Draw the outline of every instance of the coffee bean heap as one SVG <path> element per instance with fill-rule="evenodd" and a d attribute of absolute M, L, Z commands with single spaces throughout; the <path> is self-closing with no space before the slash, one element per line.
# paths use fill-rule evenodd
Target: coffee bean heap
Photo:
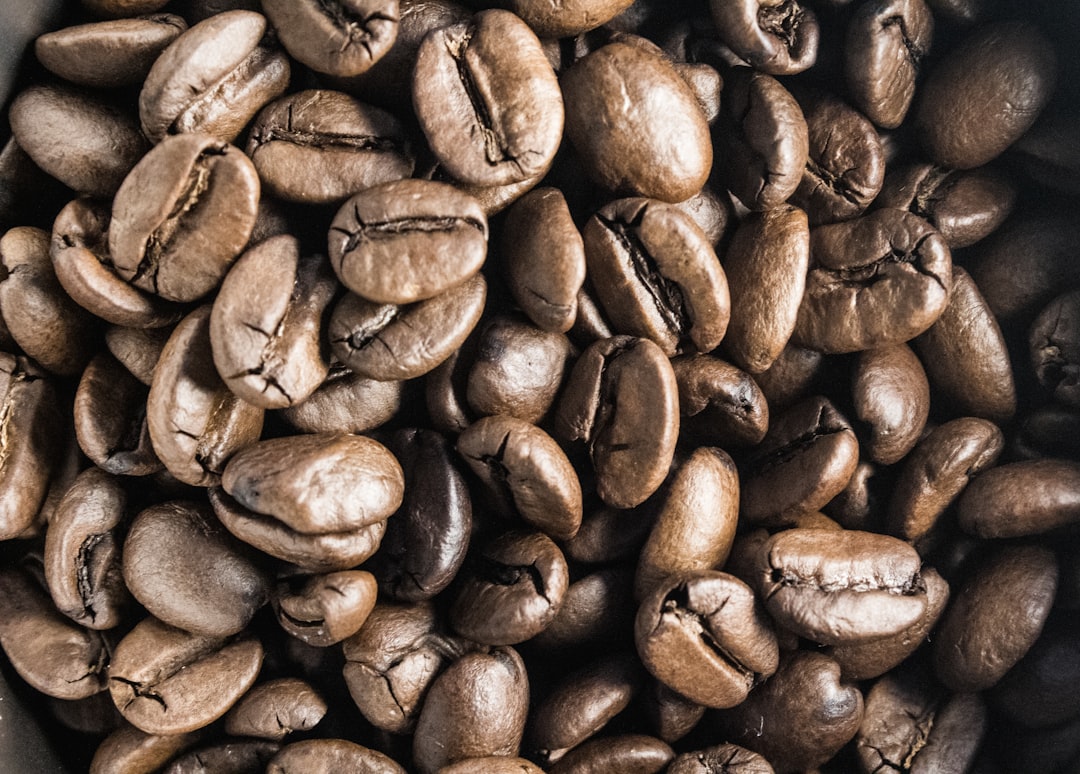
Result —
<path fill-rule="evenodd" d="M 1080 81 L 1075 4 L 1054 0 L 505 0 L 84 0 L 67 8 L 65 26 L 37 38 L 8 113 L 11 135 L 0 157 L 0 539 L 0 647 L 66 740 L 72 769 L 99 772 L 416 772 L 420 774 L 780 772 L 1078 772 L 1080 754 L 1080 239 Z"/>

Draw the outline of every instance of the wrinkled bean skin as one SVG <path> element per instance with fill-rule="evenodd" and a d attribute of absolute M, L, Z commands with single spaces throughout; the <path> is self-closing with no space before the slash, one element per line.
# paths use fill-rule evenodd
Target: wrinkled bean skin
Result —
<path fill-rule="evenodd" d="M 774 774 L 774 769 L 763 757 L 745 748 L 732 744 L 724 744 L 676 756 L 667 770 L 668 774 Z"/>
<path fill-rule="evenodd" d="M 795 0 L 741 0 L 737 2 L 726 2 L 722 0 L 711 0 L 710 9 L 721 38 L 737 54 L 758 70 L 774 75 L 789 75 L 801 72 L 812 66 L 816 59 L 820 32 L 815 13 Z"/>
<path fill-rule="evenodd" d="M 678 385 L 680 410 L 685 422 L 685 431 L 690 437 L 703 443 L 732 447 L 753 446 L 760 442 L 767 432 L 769 420 L 769 407 L 763 393 L 750 375 L 716 357 L 699 354 L 672 359 L 672 363 Z"/>
<path fill-rule="evenodd" d="M 361 627 L 375 605 L 377 590 L 376 580 L 371 573 L 361 570 L 348 570 L 312 576 L 279 583 L 274 592 L 272 601 L 281 627 L 292 636 L 314 647 L 330 647 L 351 636 Z M 294 582 L 303 580 L 302 585 Z"/>
<path fill-rule="evenodd" d="M 225 718 L 226 732 L 234 736 L 249 736 L 278 741 L 294 731 L 306 731 L 317 725 L 327 711 L 326 701 L 308 684 L 297 678 L 282 678 L 261 683 L 248 692 L 228 713 Z"/>

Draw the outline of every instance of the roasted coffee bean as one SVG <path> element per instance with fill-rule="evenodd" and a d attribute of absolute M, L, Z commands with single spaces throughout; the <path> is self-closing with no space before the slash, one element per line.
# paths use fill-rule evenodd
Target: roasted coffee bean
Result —
<path fill-rule="evenodd" d="M 75 433 L 80 449 L 102 470 L 118 475 L 143 476 L 162 470 L 163 465 L 154 452 L 149 433 L 146 407 L 149 390 L 106 351 L 94 358 L 83 373 L 75 396 L 74 409 Z"/>
<path fill-rule="evenodd" d="M 658 346 L 649 340 L 624 335 L 597 341 L 582 353 L 571 372 L 555 417 L 555 433 L 565 442 L 584 441 L 597 476 L 596 489 L 604 503 L 617 508 L 629 508 L 644 502 L 660 485 L 666 476 L 672 459 L 679 426 L 677 383 L 671 365 Z"/>
<path fill-rule="evenodd" d="M 106 630 L 122 624 L 131 608 L 131 595 L 123 580 L 121 546 L 127 518 L 127 495 L 117 479 L 97 468 L 89 468 L 78 476 L 63 496 L 47 529 L 44 553 L 44 569 L 49 591 L 57 609 L 77 623 L 92 629 Z"/>
<path fill-rule="evenodd" d="M 729 553 L 734 539 L 739 508 L 739 489 L 738 472 L 730 456 L 720 448 L 702 447 L 697 449 L 672 475 L 648 538 L 639 556 L 635 581 L 635 596 L 643 600 L 657 586 L 671 577 L 722 567 Z"/>
<path fill-rule="evenodd" d="M 837 662 L 820 653 L 799 650 L 785 655 L 776 673 L 738 706 L 717 714 L 710 725 L 722 736 L 761 755 L 772 765 L 777 773 L 804 771 L 809 767 L 817 767 L 834 756 L 857 732 L 864 714 L 863 695 L 855 684 L 842 678 Z"/>
<path fill-rule="evenodd" d="M 206 305 L 190 313 L 174 330 L 159 359 L 147 399 L 147 422 L 155 453 L 171 474 L 181 481 L 194 486 L 211 486 L 217 484 L 229 457 L 241 448 L 257 440 L 262 430 L 263 410 L 244 402 L 229 391 L 213 364 L 209 336 L 211 307 Z"/>
<path fill-rule="evenodd" d="M 372 186 L 408 177 L 413 172 L 413 159 L 402 125 L 393 115 L 376 107 L 364 104 L 345 93 L 326 90 L 308 90 L 280 98 L 263 109 L 253 125 L 246 148 L 267 192 L 288 201 L 317 204 L 339 202 L 356 193 Z"/>
<path fill-rule="evenodd" d="M 956 414 L 977 416 L 1001 423 L 1011 419 L 1016 410 L 1016 389 L 1008 350 L 999 325 L 972 278 L 959 266 L 952 269 L 952 288 L 949 302 L 933 325 L 915 340 L 914 344 L 940 401 L 947 404 Z"/>
<path fill-rule="evenodd" d="M 109 17 L 119 17 L 153 13 L 157 11 L 166 4 L 168 0 L 82 0 L 82 5 L 97 14 Z"/>
<path fill-rule="evenodd" d="M 227 637 L 241 632 L 270 597 L 270 581 L 248 552 L 219 524 L 208 505 L 191 502 L 170 502 L 146 509 L 134 517 L 123 545 L 123 575 L 125 584 L 135 598 L 153 615 L 164 623 L 197 635 Z"/>
<path fill-rule="evenodd" d="M 740 515 L 754 525 L 779 526 L 798 515 L 819 509 L 845 488 L 858 463 L 859 447 L 855 434 L 848 422 L 825 397 L 816 396 L 805 400 L 771 420 L 770 430 L 755 450 L 751 463 L 744 467 L 740 504 Z"/>
<path fill-rule="evenodd" d="M 512 645 L 530 639 L 548 626 L 557 614 L 563 602 L 569 583 L 569 570 L 562 552 L 552 540 L 542 533 L 518 531 L 504 533 L 477 550 L 466 566 L 456 595 L 449 608 L 449 621 L 456 631 L 474 641 L 489 645 Z"/>
<path fill-rule="evenodd" d="M 113 215 L 109 230 L 109 249 L 116 272 L 135 286 L 171 301 L 189 302 L 202 297 L 218 285 L 247 242 L 255 223 L 260 190 L 257 174 L 249 159 L 239 149 L 202 134 L 183 134 L 161 142 L 141 160 L 124 181 L 114 200 Z"/>
<path fill-rule="evenodd" d="M 625 734 L 617 736 L 603 737 L 586 742 L 575 748 L 549 768 L 550 774 L 599 774 L 606 771 L 618 771 L 624 774 L 659 774 L 675 755 L 670 747 L 659 739 L 639 734 Z"/>
<path fill-rule="evenodd" d="M 1049 614 L 1057 586 L 1058 562 L 1052 551 L 1035 545 L 1001 545 L 992 549 L 954 596 L 937 630 L 933 646 L 934 665 L 937 676 L 950 689 L 960 692 L 980 691 L 992 687 L 1025 655 L 1037 639 Z M 1002 621 L 1009 621 L 1009 626 L 1002 626 Z"/>
<path fill-rule="evenodd" d="M 541 429 L 523 420 L 507 416 L 494 416 L 481 419 L 466 428 L 458 438 L 457 451 L 494 497 L 500 509 L 508 515 L 517 514 L 527 523 L 560 540 L 570 539 L 577 533 L 582 517 L 582 494 L 579 479 L 568 458 L 555 441 Z"/>
<path fill-rule="evenodd" d="M 672 364 L 678 385 L 680 410 L 684 420 L 684 433 L 692 439 L 726 448 L 756 445 L 765 437 L 769 421 L 769 407 L 763 393 L 750 375 L 716 357 L 698 354 L 673 359 Z"/>
<path fill-rule="evenodd" d="M 1004 448 L 1004 438 L 997 426 L 986 420 L 975 418 L 958 418 L 935 428 L 917 445 L 905 462 L 891 497 L 887 519 L 888 530 L 892 535 L 917 543 L 931 530 L 949 505 L 960 495 L 971 479 L 993 465 Z"/>
<path fill-rule="evenodd" d="M 546 416 L 553 404 L 571 358 L 571 343 L 562 333 L 544 331 L 517 317 L 492 317 L 477 333 L 477 351 L 467 380 L 466 395 L 470 408 L 479 415 L 506 415 L 539 424 Z"/>
<path fill-rule="evenodd" d="M 52 381 L 34 362 L 22 356 L 0 353 L 0 435 L 3 439 L 3 464 L 0 468 L 0 539 L 17 538 L 32 529 L 44 503 L 53 471 L 59 467 L 58 460 L 63 444 L 64 423 L 56 390 Z"/>
<path fill-rule="evenodd" d="M 731 300 L 731 316 L 723 348 L 737 365 L 756 375 L 769 368 L 780 355 L 794 330 L 808 272 L 810 240 L 806 213 L 796 207 L 781 205 L 759 214 L 752 214 L 740 222 L 724 259 L 724 269 L 729 285 Z"/>
<path fill-rule="evenodd" d="M 917 77 L 923 60 L 930 51 L 936 21 L 924 0 L 875 0 L 858 6 L 847 26 L 844 55 L 844 74 L 846 83 L 856 105 L 872 122 L 885 129 L 893 129 L 901 125 L 914 99 Z"/>
<path fill-rule="evenodd" d="M 328 373 L 328 352 L 322 336 L 324 315 L 339 286 L 324 256 L 301 257 L 297 240 L 291 236 L 281 235 L 263 241 L 243 255 L 229 271 L 214 302 L 210 320 L 210 337 L 215 365 L 229 389 L 248 403 L 265 408 L 283 408 L 302 401 L 321 385 Z M 270 274 L 277 278 L 272 284 L 259 281 Z"/>
<path fill-rule="evenodd" d="M 188 26 L 182 17 L 172 14 L 163 13 L 156 15 L 91 23 L 68 27 L 39 36 L 34 43 L 35 56 L 47 69 L 70 82 L 95 88 L 112 88 L 136 84 L 145 78 L 156 59 Z"/>
<path fill-rule="evenodd" d="M 591 179 L 617 195 L 639 196 L 679 203 L 697 193 L 704 185 L 714 158 L 707 123 L 688 85 L 666 60 L 650 51 L 622 42 L 614 42 L 589 54 L 562 75 L 561 84 L 566 105 L 566 133 Z"/>
<path fill-rule="evenodd" d="M 330 774 L 341 771 L 349 771 L 361 773 L 374 772 L 389 774 L 405 774 L 405 770 L 383 753 L 343 739 L 310 739 L 286 745 L 266 766 L 266 774 L 290 774 L 302 772 L 313 774 Z"/>
<path fill-rule="evenodd" d="M 516 15 L 496 8 L 478 13 L 467 23 L 456 24 L 430 32 L 418 49 L 413 78 L 413 100 L 416 116 L 435 156 L 450 175 L 465 184 L 486 186 L 500 186 L 540 178 L 552 164 L 560 142 L 564 122 L 563 99 L 558 82 L 535 33 Z"/>
<path fill-rule="evenodd" d="M 932 70 L 923 87 L 915 118 L 915 126 L 931 159 L 942 166 L 963 169 L 978 167 L 995 158 L 1032 126 L 1053 90 L 1056 74 L 1056 57 L 1053 45 L 1037 28 L 1025 22 L 1002 22 L 981 27 L 970 35 Z"/>
<path fill-rule="evenodd" d="M 644 676 L 640 663 L 633 653 L 622 653 L 603 657 L 565 676 L 531 713 L 526 738 L 526 745 L 534 757 L 548 766 L 561 760 L 568 751 L 579 746 L 597 734 L 613 718 L 628 707 L 640 689 Z"/>
<path fill-rule="evenodd" d="M 1070 292 L 1057 297 L 1040 313 L 1033 323 L 1028 337 L 1031 362 L 1039 382 L 1048 390 L 1056 401 L 1071 407 L 1080 406 L 1080 390 L 1077 386 L 1077 371 L 1080 366 L 1080 292 Z"/>
<path fill-rule="evenodd" d="M 262 4 L 283 45 L 294 58 L 318 72 L 338 76 L 353 76 L 365 72 L 389 50 L 397 36 L 399 7 L 398 0 L 303 0 L 299 3 L 288 0 L 268 0 Z"/>
<path fill-rule="evenodd" d="M 172 328 L 156 328 L 146 329 L 117 326 L 109 326 L 105 332 L 105 344 L 111 354 L 139 381 L 148 387 L 152 384 L 153 371 L 172 332 Z"/>
<path fill-rule="evenodd" d="M 266 439 L 247 447 L 231 458 L 221 478 L 223 488 L 241 506 L 279 521 L 298 532 L 312 535 L 337 533 L 367 526 L 384 520 L 401 505 L 404 489 L 403 473 L 397 461 L 383 445 L 367 437 L 336 433 Z"/>
<path fill-rule="evenodd" d="M 487 653 L 464 654 L 445 670 L 432 684 L 418 720 L 413 741 L 413 757 L 417 772 L 424 774 L 434 774 L 444 766 L 466 758 L 493 755 L 516 755 L 523 735 L 529 700 L 529 680 L 522 658 L 512 648 L 498 647 Z"/>
<path fill-rule="evenodd" d="M 33 227 L 18 227 L 5 232 L 0 240 L 0 257 L 4 271 L 0 286 L 0 307 L 10 334 L 21 349 L 47 370 L 62 376 L 74 376 L 80 372 L 95 349 L 99 333 L 92 316 L 69 298 L 57 278 L 49 254 L 49 234 Z"/>
<path fill-rule="evenodd" d="M 766 370 L 754 374 L 755 379 L 765 396 L 770 409 L 770 415 L 775 416 L 783 410 L 789 408 L 807 395 L 814 393 L 823 380 L 826 364 L 825 358 L 822 353 L 792 344 L 788 344 L 781 349 L 779 354 Z"/>
<path fill-rule="evenodd" d="M 930 389 L 925 372 L 917 357 L 905 343 L 864 351 L 858 355 L 852 376 L 852 388 L 857 429 L 861 430 L 862 441 L 861 448 L 870 459 L 884 465 L 891 465 L 906 456 L 919 440 L 929 414 L 930 404 Z"/>
<path fill-rule="evenodd" d="M 700 571 L 669 580 L 654 587 L 639 608 L 634 629 L 635 644 L 642 661 L 651 674 L 673 690 L 693 701 L 708 707 L 721 708 L 734 706 L 742 702 L 753 689 L 777 670 L 779 651 L 772 625 L 747 585 L 733 576 L 718 571 Z"/>
<path fill-rule="evenodd" d="M 531 640 L 532 644 L 548 652 L 559 653 L 574 653 L 580 648 L 617 647 L 631 634 L 637 606 L 633 594 L 634 568 L 626 563 L 599 570 L 584 576 L 569 585 L 559 611 L 545 629 Z"/>
<path fill-rule="evenodd" d="M 574 223 L 562 192 L 555 188 L 545 187 L 526 193 L 508 210 L 502 247 L 510 291 L 522 309 L 537 326 L 546 331 L 565 333 L 574 325 L 577 313 L 577 295 L 584 281 L 586 269 L 583 240 Z"/>
<path fill-rule="evenodd" d="M 1080 463 L 1069 460 L 1041 459 L 1008 463 L 986 470 L 969 484 L 960 497 L 957 520 L 963 530 L 983 538 L 1006 538 L 1038 534 L 1070 526 L 1080 521 Z"/>
<path fill-rule="evenodd" d="M 949 696 L 933 685 L 928 674 L 908 669 L 896 672 L 877 681 L 867 694 L 865 701 L 865 713 L 855 741 L 860 771 L 870 774 L 901 760 L 912 771 L 968 771 L 981 742 L 987 721 L 987 712 L 983 700 L 976 694 L 963 693 Z"/>
<path fill-rule="evenodd" d="M 326 702 L 311 685 L 297 678 L 282 678 L 261 683 L 250 690 L 229 711 L 224 719 L 226 733 L 235 736 L 244 736 L 277 741 L 296 731 L 307 731 L 316 726 L 326 713 L 328 708 Z"/>
<path fill-rule="evenodd" d="M 366 432 L 382 425 L 398 412 L 402 404 L 404 383 L 400 381 L 379 381 L 355 374 L 343 366 L 331 366 L 325 381 L 306 399 L 282 410 L 279 415 L 299 432 L 316 433 L 339 431 L 357 434 Z"/>
<path fill-rule="evenodd" d="M 986 237 L 1005 221 L 1012 211 L 1017 198 L 1016 186 L 1007 178 L 989 166 L 970 170 L 948 170 L 924 162 L 896 168 L 886 175 L 881 192 L 875 200 L 875 206 L 906 209 L 925 219 L 939 231 L 951 249 L 966 247 Z"/>
<path fill-rule="evenodd" d="M 875 533 L 847 530 L 790 529 L 777 533 L 760 548 L 756 585 L 767 609 L 777 622 L 785 628 L 817 643 L 835 645 L 876 639 L 896 634 L 917 622 L 925 613 L 927 606 L 927 589 L 920 575 L 921 559 L 912 547 L 895 538 Z"/>
<path fill-rule="evenodd" d="M 359 631 L 343 643 L 345 663 L 343 675 L 352 698 L 365 718 L 377 728 L 396 733 L 410 732 L 414 729 L 430 685 L 448 664 L 466 651 L 466 642 L 439 632 L 434 605 L 428 601 L 407 605 L 384 603 L 377 604 Z"/>
<path fill-rule="evenodd" d="M 59 699 L 72 700 L 88 697 L 106 689 L 114 637 L 83 627 L 57 611 L 47 591 L 26 570 L 9 566 L 0 571 L 0 645 L 14 670 L 30 685 L 42 693 Z"/>
<path fill-rule="evenodd" d="M 283 52 L 264 43 L 268 24 L 263 16 L 252 11 L 238 10 L 218 14 L 191 27 L 170 44 L 156 60 L 146 78 L 139 96 L 139 115 L 143 131 L 152 141 L 159 142 L 168 135 L 183 133 L 203 133 L 222 143 L 232 142 L 262 107 L 285 91 L 290 79 L 290 62 Z"/>
<path fill-rule="evenodd" d="M 129 172 L 150 147 L 140 130 L 136 118 L 130 112 L 94 96 L 64 86 L 34 85 L 21 92 L 11 104 L 9 118 L 13 137 L 38 167 L 78 193 L 105 198 L 113 197 Z"/>
<path fill-rule="evenodd" d="M 354 196 L 343 204 L 330 228 L 329 250 L 332 266 L 345 286 L 367 300 L 382 304 L 406 304 L 430 298 L 459 285 L 477 272 L 485 259 L 488 235 L 487 220 L 475 199 L 446 184 L 423 180 L 403 180 L 373 187 Z"/>
<path fill-rule="evenodd" d="M 531 762 L 523 758 L 503 756 L 486 756 L 488 757 L 467 758 L 439 769 L 439 774 L 543 774 L 543 770 Z"/>
<path fill-rule="evenodd" d="M 365 566 L 374 575 L 383 591 L 399 601 L 419 601 L 434 597 L 451 583 L 464 561 L 472 532 L 473 508 L 464 477 L 458 467 L 446 438 L 434 431 L 423 429 L 405 429 L 397 432 L 387 440 L 387 446 L 402 466 L 405 484 L 403 504 L 390 520 L 379 551 Z"/>
<path fill-rule="evenodd" d="M 811 265 L 793 338 L 796 343 L 828 353 L 854 352 L 895 343 L 905 342 L 926 331 L 941 315 L 948 303 L 951 286 L 951 253 L 941 236 L 924 220 L 908 212 L 894 209 L 879 209 L 850 222 L 820 226 L 811 232 Z"/>
<path fill-rule="evenodd" d="M 279 623 L 286 632 L 313 647 L 326 647 L 336 644 L 356 633 L 370 613 L 376 602 L 377 584 L 373 574 L 362 570 L 350 570 L 303 578 L 288 579 L 277 584 L 272 599 Z"/>
<path fill-rule="evenodd" d="M 919 574 L 926 587 L 927 606 L 925 614 L 917 621 L 898 634 L 875 640 L 838 645 L 827 648 L 825 652 L 838 662 L 844 677 L 855 680 L 863 680 L 875 678 L 898 666 L 929 640 L 931 632 L 938 622 L 950 598 L 950 586 L 933 567 L 924 567 Z"/>
<path fill-rule="evenodd" d="M 487 283 L 482 274 L 475 274 L 460 284 L 424 301 L 405 305 L 369 301 L 356 294 L 346 294 L 335 307 L 327 329 L 333 354 L 357 375 L 384 381 L 409 379 L 429 373 L 446 360 L 460 347 L 479 322 L 487 296 Z"/>
<path fill-rule="evenodd" d="M 279 752 L 281 745 L 275 742 L 252 739 L 233 741 L 226 741 L 194 749 L 172 760 L 168 766 L 162 769 L 162 774 L 208 774 L 213 771 L 246 772 L 262 772 L 271 759 Z"/>
<path fill-rule="evenodd" d="M 706 236 L 692 219 L 678 208 L 660 201 L 635 198 L 615 201 L 602 208 L 587 223 L 583 232 L 588 272 L 607 317 L 618 332 L 648 338 L 657 343 L 669 356 L 692 345 L 700 352 L 710 352 L 718 346 L 726 331 L 730 312 L 730 298 L 726 277 Z"/>
<path fill-rule="evenodd" d="M 539 35 L 544 38 L 563 38 L 592 30 L 612 20 L 632 4 L 632 0 L 576 0 L 556 6 L 535 0 L 512 0 L 507 3 L 508 8 L 519 16 Z"/>
<path fill-rule="evenodd" d="M 1080 705 L 1076 692 L 1072 690 L 1080 664 L 1080 651 L 1076 623 L 1067 615 L 1052 613 L 1039 638 L 1029 651 L 989 694 L 989 701 L 994 709 L 1002 713 L 1012 722 L 1027 728 L 1043 728 L 1062 724 L 1080 714 Z"/>
<path fill-rule="evenodd" d="M 125 724 L 106 737 L 97 748 L 89 768 L 90 774 L 105 774 L 109 772 L 129 770 L 134 771 L 157 770 L 187 749 L 197 744 L 200 736 L 198 732 L 175 734 L 149 734 L 129 724 Z"/>
<path fill-rule="evenodd" d="M 710 7 L 720 39 L 739 56 L 760 71 L 776 75 L 789 75 L 801 72 L 812 66 L 816 60 L 820 32 L 816 16 L 811 9 L 794 0 L 739 0 L 735 2 L 711 0 Z"/>
<path fill-rule="evenodd" d="M 116 647 L 109 670 L 109 689 L 118 708 L 127 720 L 145 732 L 153 734 L 185 733 L 205 726 L 222 716 L 254 683 L 263 659 L 263 648 L 257 639 L 243 638 L 230 641 L 225 638 L 191 634 L 169 626 L 151 617 L 137 624 Z"/>
<path fill-rule="evenodd" d="M 884 179 L 885 159 L 878 134 L 868 119 L 839 98 L 825 93 L 812 93 L 801 97 L 800 103 L 808 128 L 808 156 L 802 178 L 790 201 L 805 210 L 812 225 L 848 220 L 861 214 L 878 195 Z"/>
<path fill-rule="evenodd" d="M 116 325 L 140 328 L 154 328 L 168 326 L 178 321 L 182 315 L 182 308 L 133 286 L 118 276 L 109 253 L 108 234 L 110 211 L 106 204 L 93 200 L 80 198 L 74 200 L 61 211 L 54 222 L 50 246 L 50 256 L 59 282 L 75 302 L 96 316 Z"/>
<path fill-rule="evenodd" d="M 729 743 L 698 750 L 677 756 L 672 761 L 667 770 L 668 774 L 774 774 L 774 770 L 764 758 L 748 749 Z"/>
<path fill-rule="evenodd" d="M 808 129 L 802 111 L 794 97 L 773 77 L 749 68 L 736 68 L 726 76 L 721 115 L 717 123 L 716 140 L 719 165 L 718 176 L 725 186 L 750 210 L 760 211 L 780 206 L 796 191 L 804 173 L 809 151 Z"/>

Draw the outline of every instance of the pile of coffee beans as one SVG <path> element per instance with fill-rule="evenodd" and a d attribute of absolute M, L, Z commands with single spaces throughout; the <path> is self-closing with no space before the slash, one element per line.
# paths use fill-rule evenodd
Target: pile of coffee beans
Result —
<path fill-rule="evenodd" d="M 30 687 L 73 772 L 501 773 L 1080 772 L 1080 109 L 1079 4 L 1046 0 L 80 0 L 28 53 L 6 116 L 11 130 L 0 161 L 0 637 L 6 672 Z"/>

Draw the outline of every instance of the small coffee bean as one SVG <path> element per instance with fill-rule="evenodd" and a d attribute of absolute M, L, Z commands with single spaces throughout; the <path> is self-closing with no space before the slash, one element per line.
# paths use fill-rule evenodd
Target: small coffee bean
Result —
<path fill-rule="evenodd" d="M 249 691 L 229 710 L 224 719 L 226 733 L 235 736 L 244 736 L 279 741 L 289 734 L 298 731 L 307 731 L 316 726 L 326 713 L 328 708 L 326 702 L 310 684 L 297 678 L 279 678 L 256 685 Z"/>
<path fill-rule="evenodd" d="M 329 647 L 353 635 L 363 624 L 376 602 L 377 584 L 372 574 L 362 570 L 349 570 L 302 578 L 291 578 L 277 584 L 273 594 L 272 601 L 280 625 L 289 634 L 314 647 Z"/>
<path fill-rule="evenodd" d="M 338 76 L 355 76 L 369 70 L 394 44 L 398 32 L 399 0 L 300 0 L 269 0 L 262 4 L 283 45 L 294 58 L 318 72 Z"/>

